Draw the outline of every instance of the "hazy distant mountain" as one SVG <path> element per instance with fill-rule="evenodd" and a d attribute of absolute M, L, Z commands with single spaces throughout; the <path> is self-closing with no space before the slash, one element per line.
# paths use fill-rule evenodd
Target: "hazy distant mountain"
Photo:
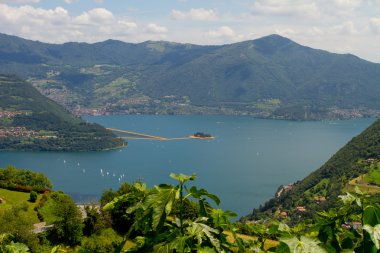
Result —
<path fill-rule="evenodd" d="M 29 80 L 45 94 L 71 108 L 78 104 L 85 107 L 101 107 L 107 105 L 107 110 L 154 112 L 164 113 L 174 107 L 174 113 L 208 112 L 207 108 L 231 109 L 227 112 L 242 112 L 271 117 L 300 118 L 316 118 L 347 113 L 352 116 L 353 108 L 365 113 L 380 109 L 380 100 L 376 98 L 380 91 L 380 64 L 371 63 L 349 54 L 344 55 L 331 53 L 306 47 L 278 35 L 271 35 L 255 40 L 220 46 L 203 46 L 165 42 L 147 42 L 134 44 L 111 40 L 93 44 L 81 43 L 68 43 L 57 45 L 31 41 L 2 34 L 0 38 L 0 66 L 1 72 L 21 75 Z M 206 109 L 196 111 L 201 107 Z"/>

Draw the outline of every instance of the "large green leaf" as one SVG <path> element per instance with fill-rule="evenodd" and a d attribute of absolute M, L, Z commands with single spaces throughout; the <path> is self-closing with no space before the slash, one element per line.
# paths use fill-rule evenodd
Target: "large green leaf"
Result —
<path fill-rule="evenodd" d="M 153 221 L 152 226 L 155 231 L 159 224 L 163 223 L 166 218 L 166 216 L 170 214 L 172 209 L 173 204 L 178 193 L 179 189 L 168 185 L 161 185 L 155 187 L 155 191 L 148 195 L 144 204 L 148 207 L 151 207 L 153 210 Z"/>
<path fill-rule="evenodd" d="M 183 236 L 178 236 L 173 240 L 171 241 L 169 245 L 170 245 L 170 249 L 175 250 L 177 252 L 190 252 L 191 248 L 186 247 L 187 243 L 186 245 L 187 242 L 191 237 L 187 235 Z"/>
<path fill-rule="evenodd" d="M 234 213 L 230 211 L 225 211 L 225 212 L 221 209 L 212 209 L 211 213 L 211 217 L 213 220 L 214 226 L 219 227 L 230 229 L 228 227 L 230 224 L 230 218 L 232 218 L 238 216 Z"/>
<path fill-rule="evenodd" d="M 216 252 L 213 248 L 207 247 L 198 247 L 197 249 L 197 253 L 214 253 Z"/>
<path fill-rule="evenodd" d="M 209 241 L 211 245 L 215 248 L 217 252 L 223 252 L 220 240 L 216 237 L 219 233 L 219 231 L 203 223 L 204 222 L 208 220 L 205 218 L 201 218 L 194 221 L 196 222 L 191 222 L 189 227 L 187 227 L 187 233 L 192 236 L 196 238 L 198 245 L 202 245 L 203 241 L 205 240 Z"/>
<path fill-rule="evenodd" d="M 357 199 L 355 196 L 348 192 L 347 191 L 346 195 L 340 195 L 339 197 L 345 205 L 349 205 Z"/>
<path fill-rule="evenodd" d="M 115 206 L 118 202 L 123 201 L 128 198 L 129 193 L 122 195 L 114 198 L 111 202 L 107 203 L 103 208 L 104 211 L 109 211 L 113 209 L 114 209 Z"/>
<path fill-rule="evenodd" d="M 369 205 L 371 206 L 367 206 L 364 210 L 363 219 L 364 224 L 369 224 L 367 225 L 375 226 L 376 224 L 380 224 L 380 210 L 379 206 Z"/>
<path fill-rule="evenodd" d="M 179 181 L 181 183 L 179 184 L 184 184 L 184 182 L 189 181 L 195 180 L 196 179 L 196 175 L 194 174 L 190 176 L 189 175 L 181 174 L 171 173 L 170 176 L 172 178 Z"/>
<path fill-rule="evenodd" d="M 5 246 L 5 252 L 8 253 L 26 253 L 30 252 L 28 247 L 24 244 L 20 243 L 14 243 L 13 240 L 10 244 Z"/>
<path fill-rule="evenodd" d="M 164 242 L 159 244 L 158 244 L 153 247 L 154 252 L 157 253 L 172 253 L 173 251 L 170 247 L 170 245 L 168 243 Z"/>
<path fill-rule="evenodd" d="M 146 185 L 145 183 L 137 182 L 133 184 L 134 188 L 141 192 L 146 192 Z"/>
<path fill-rule="evenodd" d="M 363 228 L 366 232 L 367 231 L 370 236 L 372 241 L 378 250 L 380 249 L 380 224 L 378 224 L 373 227 L 367 224 L 363 226 Z"/>
<path fill-rule="evenodd" d="M 192 186 L 188 191 L 189 194 L 194 198 L 199 199 L 197 200 L 204 198 L 202 197 L 207 197 L 211 199 L 218 205 L 220 204 L 220 199 L 215 195 L 210 193 L 209 194 L 207 190 L 203 189 L 197 189 L 197 187 L 196 186 Z"/>
<path fill-rule="evenodd" d="M 320 242 L 317 238 L 313 238 L 302 236 L 301 236 L 299 240 L 297 237 L 285 238 L 280 241 L 284 243 L 288 246 L 291 253 L 327 253 L 327 251 L 320 246 L 319 247 Z"/>

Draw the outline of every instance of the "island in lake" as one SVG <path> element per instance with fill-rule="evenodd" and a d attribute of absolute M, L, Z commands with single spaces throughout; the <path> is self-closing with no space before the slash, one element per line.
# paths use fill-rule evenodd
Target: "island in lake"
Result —
<path fill-rule="evenodd" d="M 196 133 L 192 136 L 191 136 L 192 138 L 207 139 L 212 139 L 216 137 L 214 137 L 209 134 L 207 134 L 202 132 L 198 132 Z"/>

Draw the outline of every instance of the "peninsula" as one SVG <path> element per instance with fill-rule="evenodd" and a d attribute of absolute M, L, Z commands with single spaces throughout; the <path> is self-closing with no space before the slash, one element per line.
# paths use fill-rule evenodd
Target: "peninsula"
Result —
<path fill-rule="evenodd" d="M 77 117 L 71 114 L 61 106 L 40 94 L 32 85 L 14 76 L 0 75 L 0 150 L 44 151 L 90 151 L 110 149 L 127 145 L 124 141 L 98 124 L 88 123 Z"/>

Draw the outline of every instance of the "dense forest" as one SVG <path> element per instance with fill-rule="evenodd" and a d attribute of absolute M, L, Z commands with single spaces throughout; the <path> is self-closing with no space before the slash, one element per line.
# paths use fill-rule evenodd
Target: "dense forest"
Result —
<path fill-rule="evenodd" d="M 111 132 L 99 125 L 85 122 L 69 113 L 63 107 L 41 95 L 37 90 L 28 83 L 14 76 L 8 76 L 0 75 L 0 150 L 24 150 L 47 151 L 81 151 L 100 150 L 118 147 L 125 145 L 124 141 L 118 138 Z"/>

